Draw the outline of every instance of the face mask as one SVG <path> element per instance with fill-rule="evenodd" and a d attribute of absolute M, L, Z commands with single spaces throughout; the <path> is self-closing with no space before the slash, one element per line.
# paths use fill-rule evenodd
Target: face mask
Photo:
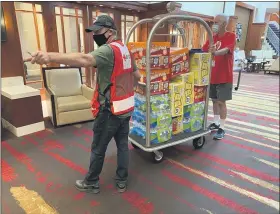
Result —
<path fill-rule="evenodd" d="M 218 33 L 219 31 L 219 25 L 218 24 L 214 24 L 212 27 L 213 34 L 214 33 Z"/>
<path fill-rule="evenodd" d="M 107 43 L 108 39 L 108 38 L 105 37 L 105 35 L 107 31 L 105 33 L 96 35 L 93 35 L 93 38 L 96 43 L 99 47 Z"/>

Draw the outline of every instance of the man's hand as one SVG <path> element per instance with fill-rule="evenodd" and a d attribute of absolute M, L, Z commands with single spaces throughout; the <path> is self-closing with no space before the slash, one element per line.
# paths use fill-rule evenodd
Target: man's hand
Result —
<path fill-rule="evenodd" d="M 24 62 L 28 62 L 28 61 L 32 63 L 33 64 L 38 64 L 42 65 L 50 63 L 50 57 L 48 53 L 47 52 L 37 51 L 39 52 L 32 53 L 30 58 L 24 59 Z"/>
<path fill-rule="evenodd" d="M 214 55 L 215 55 L 216 49 L 215 45 L 214 45 L 209 48 L 209 52 L 213 54 Z"/>

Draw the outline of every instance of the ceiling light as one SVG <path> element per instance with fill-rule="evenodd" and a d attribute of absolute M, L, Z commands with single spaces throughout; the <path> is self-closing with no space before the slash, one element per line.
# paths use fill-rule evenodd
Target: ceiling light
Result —
<path fill-rule="evenodd" d="M 103 7 L 103 5 L 98 5 L 101 7 Z"/>

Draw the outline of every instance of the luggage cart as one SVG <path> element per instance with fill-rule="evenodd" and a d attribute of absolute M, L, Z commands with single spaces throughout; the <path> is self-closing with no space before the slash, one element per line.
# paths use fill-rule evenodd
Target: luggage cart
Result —
<path fill-rule="evenodd" d="M 153 160 L 156 164 L 163 160 L 164 156 L 162 149 L 180 144 L 189 141 L 193 141 L 193 145 L 196 150 L 202 148 L 205 143 L 205 136 L 211 132 L 207 127 L 208 106 L 209 96 L 210 84 L 208 84 L 206 94 L 205 106 L 204 113 L 204 121 L 203 128 L 198 131 L 190 133 L 181 133 L 174 136 L 169 140 L 167 142 L 151 145 L 150 138 L 150 91 L 151 79 L 150 74 L 151 70 L 150 57 L 150 53 L 152 40 L 155 35 L 166 36 L 174 36 L 174 34 L 155 34 L 156 30 L 162 27 L 165 22 L 172 24 L 177 27 L 177 28 L 180 33 L 179 35 L 183 37 L 183 42 L 184 48 L 186 45 L 186 39 L 184 29 L 179 27 L 178 22 L 181 21 L 186 21 L 197 22 L 201 24 L 206 30 L 208 34 L 209 43 L 212 47 L 213 43 L 213 38 L 212 33 L 210 28 L 204 20 L 200 18 L 191 16 L 184 15 L 181 11 L 175 10 L 167 14 L 159 15 L 153 18 L 144 19 L 139 21 L 132 26 L 127 35 L 125 43 L 126 44 L 128 43 L 130 37 L 136 28 L 142 24 L 154 22 L 155 23 L 152 29 L 149 34 L 147 42 L 146 53 L 146 138 L 144 139 L 139 136 L 133 135 L 129 135 L 129 141 L 135 149 L 141 149 L 146 152 L 151 152 Z M 210 65 L 209 80 L 210 80 L 212 65 L 212 60 L 210 60 Z"/>

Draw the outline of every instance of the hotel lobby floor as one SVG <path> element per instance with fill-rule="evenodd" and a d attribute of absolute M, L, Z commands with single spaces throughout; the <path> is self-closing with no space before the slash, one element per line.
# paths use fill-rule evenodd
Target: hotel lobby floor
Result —
<path fill-rule="evenodd" d="M 54 129 L 47 122 L 45 131 L 20 138 L 5 137 L 1 142 L 2 152 L 1 163 L 2 169 L 2 214 L 18 214 L 25 213 L 30 214 L 49 213 L 72 214 L 154 214 L 188 214 L 199 213 L 203 214 L 248 213 L 274 214 L 279 213 L 279 76 L 275 75 L 251 74 L 243 74 L 239 91 L 234 92 L 233 100 L 228 103 L 228 117 L 226 125 L 227 136 L 221 141 L 213 141 L 211 136 L 207 136 L 207 143 L 200 151 L 194 151 L 191 142 L 164 150 L 166 158 L 161 164 L 152 164 L 148 153 L 135 150 L 130 146 L 130 172 L 128 191 L 123 194 L 117 194 L 114 187 L 113 179 L 116 167 L 116 148 L 113 140 L 109 145 L 103 171 L 101 175 L 101 193 L 96 195 L 81 193 L 74 188 L 75 179 L 82 179 L 87 172 L 92 138 L 92 123 L 83 123 Z M 209 110 L 209 119 L 213 119 L 213 111 Z"/>

